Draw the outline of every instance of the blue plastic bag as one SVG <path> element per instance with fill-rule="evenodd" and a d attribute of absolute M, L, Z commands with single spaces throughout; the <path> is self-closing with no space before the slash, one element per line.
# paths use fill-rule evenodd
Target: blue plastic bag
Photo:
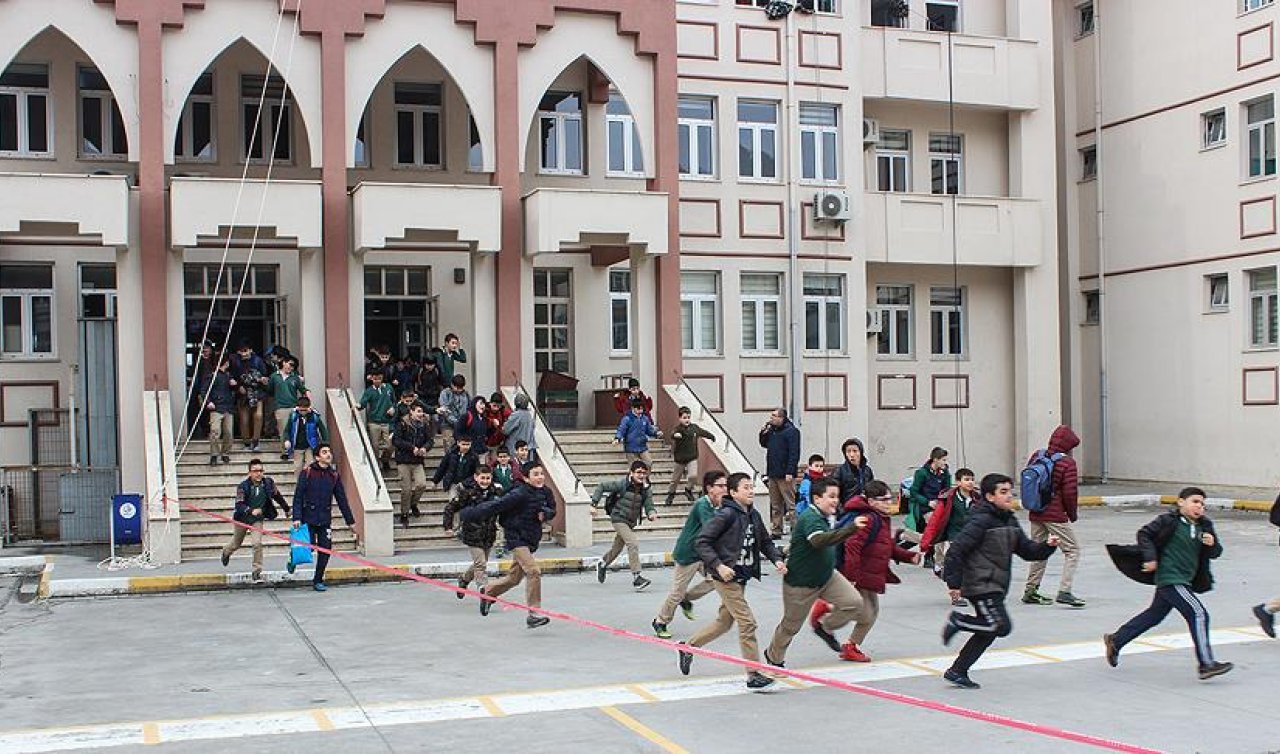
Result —
<path fill-rule="evenodd" d="M 310 546 L 311 541 L 309 529 L 306 524 L 301 524 L 295 529 L 291 530 L 290 534 L 291 540 L 290 565 L 295 566 L 313 562 L 313 553 Z"/>

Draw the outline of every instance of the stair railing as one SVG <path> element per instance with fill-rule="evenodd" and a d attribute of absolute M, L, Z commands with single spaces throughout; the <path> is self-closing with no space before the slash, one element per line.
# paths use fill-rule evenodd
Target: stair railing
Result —
<path fill-rule="evenodd" d="M 363 457 L 375 480 L 376 485 L 375 495 L 379 494 L 385 489 L 380 465 L 375 459 L 376 454 L 372 450 L 371 442 L 366 429 L 360 419 L 360 413 L 352 398 L 349 387 L 341 384 L 339 389 L 347 404 L 352 416 L 352 427 L 360 438 L 360 444 Z"/>
<path fill-rule="evenodd" d="M 682 376 L 679 384 L 695 398 L 701 413 L 699 417 L 699 422 L 708 420 L 715 424 L 720 431 L 720 435 L 724 438 L 723 451 L 728 452 L 732 449 L 749 462 L 749 458 L 742 449 L 733 439 L 729 431 L 714 418 L 710 416 L 710 411 L 706 408 L 707 404 L 697 392 Z M 755 475 L 759 476 L 758 470 Z"/>
<path fill-rule="evenodd" d="M 552 442 L 553 458 L 558 457 L 564 459 L 565 463 L 573 477 L 575 495 L 580 489 L 586 490 L 581 480 L 573 469 L 554 431 L 538 407 L 535 398 L 525 387 L 514 371 L 511 374 L 515 388 L 529 399 L 529 404 L 534 413 L 536 418 L 544 427 Z"/>

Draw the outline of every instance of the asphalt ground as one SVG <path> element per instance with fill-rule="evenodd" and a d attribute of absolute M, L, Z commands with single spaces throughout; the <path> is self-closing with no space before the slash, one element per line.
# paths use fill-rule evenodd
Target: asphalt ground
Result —
<path fill-rule="evenodd" d="M 1030 731 L 847 691 L 779 683 L 771 694 L 746 693 L 741 668 L 699 657 L 689 678 L 681 677 L 671 650 L 559 621 L 538 630 L 525 629 L 523 612 L 498 609 L 483 619 L 474 600 L 416 583 L 352 585 L 320 594 L 300 589 L 269 589 L 20 603 L 14 579 L 0 581 L 0 751 L 317 752 L 595 752 L 864 751 L 903 747 L 962 752 L 1043 752 L 1108 750 Z M 972 671 L 982 690 L 953 689 L 937 676 L 956 647 L 942 648 L 938 633 L 949 608 L 940 582 L 922 568 L 896 567 L 903 580 L 881 600 L 881 619 L 863 647 L 877 661 L 869 666 L 842 663 L 806 629 L 793 642 L 787 667 L 927 700 L 1164 752 L 1280 752 L 1280 715 L 1274 702 L 1280 647 L 1259 633 L 1249 607 L 1279 593 L 1277 531 L 1262 514 L 1222 512 L 1214 516 L 1227 552 L 1215 565 L 1217 588 L 1206 596 L 1220 659 L 1236 663 L 1235 672 L 1208 682 L 1198 681 L 1184 623 L 1174 614 L 1111 670 L 1102 660 L 1099 638 L 1148 604 L 1152 590 L 1124 579 L 1108 562 L 1102 544 L 1129 541 L 1155 509 L 1089 509 L 1077 530 L 1085 549 L 1074 592 L 1089 602 L 1082 610 L 1011 603 L 1014 633 L 993 647 L 992 665 Z M 599 585 L 591 572 L 544 578 L 544 607 L 644 633 L 670 582 L 670 569 L 647 569 L 652 587 L 635 594 L 625 570 Z M 773 574 L 747 588 L 765 646 L 781 613 L 780 578 Z M 718 601 L 713 594 L 697 604 L 699 622 L 711 619 Z M 689 637 L 697 624 L 678 616 L 672 626 L 677 639 Z M 736 655 L 734 632 L 708 647 Z M 1044 592 L 1056 587 L 1059 564 L 1051 560 Z M 1027 568 L 1014 564 L 1018 587 Z"/>

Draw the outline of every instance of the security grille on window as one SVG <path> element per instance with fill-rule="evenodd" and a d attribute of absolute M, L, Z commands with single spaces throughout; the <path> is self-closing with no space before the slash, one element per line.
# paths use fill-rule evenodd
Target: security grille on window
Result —
<path fill-rule="evenodd" d="M 93 319 L 116 318 L 117 297 L 116 266 L 111 264 L 85 264 L 80 267 L 81 306 L 80 317 Z"/>
<path fill-rule="evenodd" d="M 876 147 L 878 190 L 889 192 L 908 192 L 910 188 L 910 131 L 883 129 Z"/>
<path fill-rule="evenodd" d="M 19 359 L 48 359 L 55 357 L 53 267 L 49 265 L 0 265 L 0 358 Z"/>
<path fill-rule="evenodd" d="M 576 93 L 558 92 L 548 92 L 543 98 L 539 107 L 540 141 L 540 169 L 542 173 L 579 175 L 583 173 L 583 133 L 580 95 Z"/>
<path fill-rule="evenodd" d="M 1250 299 L 1250 342 L 1252 347 L 1272 347 L 1278 345 L 1277 273 L 1275 268 L 1267 268 L 1248 272 Z"/>
<path fill-rule="evenodd" d="M 571 313 L 572 304 L 571 281 L 572 271 L 564 269 L 534 269 L 534 343 L 535 367 L 538 372 L 552 371 L 564 373 L 572 373 L 571 334 L 572 330 Z"/>
<path fill-rule="evenodd" d="M 1207 310 L 1217 312 L 1229 310 L 1229 296 L 1228 277 L 1225 273 L 1206 276 L 1206 281 L 1208 304 Z"/>
<path fill-rule="evenodd" d="M 844 312 L 844 276 L 836 274 L 816 274 L 806 273 L 803 277 L 803 290 L 805 314 L 805 351 L 841 352 L 843 348 Z"/>
<path fill-rule="evenodd" d="M 904 285 L 884 285 L 876 287 L 876 303 L 883 313 L 883 327 L 877 338 L 877 354 L 885 356 L 909 356 L 913 353 L 912 346 L 912 287 Z"/>
<path fill-rule="evenodd" d="M 679 171 L 681 175 L 687 177 L 710 178 L 715 176 L 715 108 L 713 99 L 698 97 L 680 97 L 678 108 Z"/>
<path fill-rule="evenodd" d="M 751 179 L 774 179 L 778 176 L 776 159 L 777 153 L 778 104 L 767 102 L 740 100 L 738 104 L 739 162 L 739 177 Z"/>
<path fill-rule="evenodd" d="M 610 269 L 609 276 L 611 351 L 621 354 L 630 352 L 631 290 L 631 274 L 629 269 Z"/>
<path fill-rule="evenodd" d="M 1201 114 L 1202 148 L 1209 148 L 1225 144 L 1227 139 L 1226 110 L 1221 108 Z"/>
<path fill-rule="evenodd" d="M 948 287 L 930 287 L 930 298 L 931 353 L 936 356 L 961 356 L 965 354 L 964 341 L 964 325 L 965 313 L 964 292 L 962 288 Z"/>
<path fill-rule="evenodd" d="M 265 80 L 263 76 L 246 75 L 241 77 L 241 94 L 243 126 L 243 154 L 248 160 L 257 161 L 271 159 L 289 163 L 292 159 L 292 96 L 281 78 L 273 74 Z"/>
<path fill-rule="evenodd" d="M 396 82 L 394 89 L 397 144 L 396 165 L 401 166 L 427 168 L 442 168 L 442 88 L 440 84 L 430 83 Z"/>
<path fill-rule="evenodd" d="M 216 160 L 215 134 L 216 125 L 213 74 L 207 72 L 198 77 L 185 103 L 179 120 L 174 149 L 176 160 L 186 162 L 212 162 Z"/>
<path fill-rule="evenodd" d="M 925 10 L 928 21 L 928 29 L 933 31 L 952 32 L 959 32 L 960 0 L 933 0 L 925 3 Z"/>
<path fill-rule="evenodd" d="M 936 194 L 948 194 L 955 195 L 962 192 L 963 167 L 962 136 L 950 134 L 930 134 L 929 141 L 931 177 L 931 193 Z"/>
<path fill-rule="evenodd" d="M 1247 173 L 1248 177 L 1272 176 L 1276 174 L 1276 157 L 1274 99 L 1271 95 L 1246 105 L 1248 158 Z"/>
<path fill-rule="evenodd" d="M 777 353 L 781 351 L 780 338 L 780 315 L 782 296 L 782 279 L 779 274 L 743 273 L 740 279 L 740 292 L 742 319 L 742 352 L 760 352 Z"/>
<path fill-rule="evenodd" d="M 715 272 L 686 272 L 681 274 L 681 327 L 682 349 L 691 354 L 707 354 L 716 353 L 719 347 L 718 336 L 718 278 Z"/>
<path fill-rule="evenodd" d="M 1079 150 L 1081 162 L 1081 180 L 1086 181 L 1096 179 L 1097 175 L 1097 154 L 1096 147 L 1090 146 Z"/>
<path fill-rule="evenodd" d="M 644 170 L 641 146 L 635 120 L 626 102 L 618 92 L 612 92 L 606 107 L 606 118 L 608 157 L 607 172 L 611 175 L 642 175 Z"/>
<path fill-rule="evenodd" d="M 799 113 L 801 152 L 801 176 L 803 180 L 830 182 L 839 181 L 839 107 L 834 105 L 801 103 Z"/>
<path fill-rule="evenodd" d="M 1077 6 L 1077 37 L 1083 37 L 1092 34 L 1094 31 L 1095 21 L 1094 6 L 1092 2 L 1087 2 Z"/>
<path fill-rule="evenodd" d="M 13 63 L 0 74 L 0 157 L 51 157 L 53 153 L 53 130 L 49 111 L 50 97 L 48 69 L 47 65 Z"/>

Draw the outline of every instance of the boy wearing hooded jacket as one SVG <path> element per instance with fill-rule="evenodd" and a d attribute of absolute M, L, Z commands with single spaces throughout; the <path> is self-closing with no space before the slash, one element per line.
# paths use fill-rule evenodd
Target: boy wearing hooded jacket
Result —
<path fill-rule="evenodd" d="M 597 578 L 600 584 L 605 582 L 609 566 L 626 547 L 629 566 L 633 576 L 633 588 L 640 592 L 652 583 L 642 576 L 638 542 L 635 532 L 643 516 L 652 522 L 656 516 L 652 498 L 652 488 L 649 482 L 650 467 L 644 461 L 636 460 L 631 463 L 628 476 L 619 480 L 607 481 L 600 484 L 592 495 L 592 509 L 598 509 L 604 500 L 604 508 L 616 533 L 612 545 L 608 551 L 596 564 Z"/>
<path fill-rule="evenodd" d="M 1055 602 L 1075 608 L 1083 608 L 1087 603 L 1072 594 L 1072 585 L 1080 554 L 1080 548 L 1072 525 L 1078 517 L 1078 467 L 1070 452 L 1081 442 L 1070 426 L 1060 425 L 1052 432 L 1046 451 L 1046 455 L 1064 454 L 1053 465 L 1051 498 L 1042 510 L 1030 512 L 1030 537 L 1042 543 L 1051 535 L 1058 538 L 1064 561 L 1059 588 L 1055 600 L 1038 592 L 1046 567 L 1045 561 L 1031 563 L 1022 601 L 1027 604 L 1047 605 Z"/>
<path fill-rule="evenodd" d="M 842 504 L 848 501 L 855 496 L 864 495 L 866 484 L 875 478 L 872 468 L 867 464 L 865 449 L 861 440 L 854 438 L 849 438 L 842 443 L 841 452 L 845 460 L 836 470 L 832 477 L 840 486 L 840 500 Z"/>

